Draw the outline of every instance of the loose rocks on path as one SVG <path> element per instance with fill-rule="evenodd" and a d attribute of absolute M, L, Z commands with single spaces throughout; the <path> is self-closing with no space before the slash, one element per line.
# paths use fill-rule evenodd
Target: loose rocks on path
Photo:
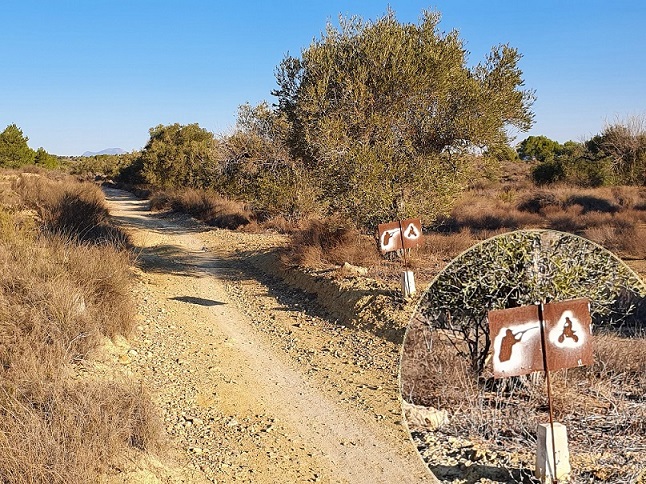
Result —
<path fill-rule="evenodd" d="M 140 253 L 134 294 L 139 306 L 138 328 L 121 360 L 151 391 L 162 415 L 167 434 L 192 474 L 190 482 L 348 482 L 352 483 L 433 482 L 401 422 L 401 410 L 397 395 L 398 346 L 356 329 L 348 329 L 326 319 L 307 296 L 252 270 L 236 254 L 236 248 L 261 249 L 281 242 L 281 237 L 205 229 L 191 220 L 150 215 L 145 204 L 124 192 L 106 189 L 112 215 L 131 232 Z"/>

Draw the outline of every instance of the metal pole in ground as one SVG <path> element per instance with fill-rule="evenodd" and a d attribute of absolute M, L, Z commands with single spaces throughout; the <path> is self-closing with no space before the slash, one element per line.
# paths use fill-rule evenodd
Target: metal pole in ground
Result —
<path fill-rule="evenodd" d="M 402 273 L 401 283 L 402 285 L 402 294 L 404 298 L 410 297 L 415 291 L 415 285 L 413 276 L 412 271 L 408 270 L 407 248 L 405 246 L 405 239 L 403 230 L 402 221 L 398 220 L 400 240 L 403 253 L 404 265 L 404 270 Z"/>
<path fill-rule="evenodd" d="M 399 232 L 404 261 L 404 270 L 407 270 L 408 266 L 408 263 L 406 255 L 405 242 L 403 231 L 402 222 L 401 220 L 398 220 L 399 228 Z"/>
<path fill-rule="evenodd" d="M 541 302 L 538 306 L 539 323 L 541 338 L 541 344 L 543 364 L 546 380 L 549 414 L 552 449 L 553 464 L 551 474 L 553 484 L 557 484 L 557 470 L 556 449 L 554 427 L 553 407 L 552 400 L 551 383 L 550 374 L 548 366 L 547 349 L 543 312 L 543 303 Z"/>

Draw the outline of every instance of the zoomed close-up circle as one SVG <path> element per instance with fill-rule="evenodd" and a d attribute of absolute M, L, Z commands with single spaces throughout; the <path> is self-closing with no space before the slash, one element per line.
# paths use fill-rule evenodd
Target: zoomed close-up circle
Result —
<path fill-rule="evenodd" d="M 547 230 L 516 231 L 490 238 L 461 254 L 442 270 L 423 294 L 405 334 L 400 365 L 400 388 L 404 415 L 412 439 L 426 465 L 441 482 L 540 482 L 536 476 L 538 428 L 552 419 L 567 429 L 569 456 L 567 479 L 571 482 L 641 482 L 646 468 L 645 420 L 646 410 L 646 289 L 636 274 L 615 255 L 591 241 L 571 234 Z M 555 371 L 529 371 L 508 376 L 494 373 L 494 352 L 504 350 L 503 361 L 511 358 L 512 346 L 522 340 L 524 332 L 538 327 L 529 323 L 524 330 L 503 330 L 495 348 L 488 315 L 512 308 L 530 308 L 566 307 L 570 301 L 589 311 L 589 339 L 570 312 L 565 311 L 561 332 L 546 335 L 568 352 L 584 343 L 591 343 L 590 361 L 575 357 L 573 365 L 548 366 Z"/>

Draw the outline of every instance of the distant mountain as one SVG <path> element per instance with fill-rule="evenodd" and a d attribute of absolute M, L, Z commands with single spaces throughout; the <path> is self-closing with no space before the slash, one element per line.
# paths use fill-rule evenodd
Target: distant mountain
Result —
<path fill-rule="evenodd" d="M 108 149 L 105 149 L 101 151 L 97 152 L 93 152 L 87 151 L 82 154 L 83 157 L 87 157 L 99 155 L 116 155 L 126 153 L 126 151 L 120 148 L 112 148 Z"/>

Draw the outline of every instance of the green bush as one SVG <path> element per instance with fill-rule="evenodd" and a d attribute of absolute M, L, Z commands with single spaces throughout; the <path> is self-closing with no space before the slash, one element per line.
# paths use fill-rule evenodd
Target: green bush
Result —
<path fill-rule="evenodd" d="M 537 165 L 532 169 L 531 174 L 533 181 L 538 185 L 544 185 L 556 183 L 564 180 L 566 176 L 566 172 L 563 164 L 559 161 L 547 161 Z"/>

